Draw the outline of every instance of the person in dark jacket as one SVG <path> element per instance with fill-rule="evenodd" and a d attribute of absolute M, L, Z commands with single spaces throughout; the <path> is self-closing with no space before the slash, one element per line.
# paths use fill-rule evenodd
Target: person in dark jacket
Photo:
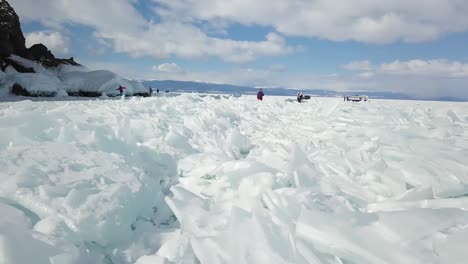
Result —
<path fill-rule="evenodd" d="M 122 96 L 124 91 L 126 88 L 120 85 L 119 86 L 116 90 L 118 90 L 119 91 L 121 96 Z"/>
<path fill-rule="evenodd" d="M 302 101 L 303 99 L 304 101 L 304 96 L 302 92 L 298 92 L 297 95 L 297 100 L 300 104 Z"/>
<path fill-rule="evenodd" d="M 261 101 L 263 100 L 264 94 L 261 88 L 260 88 L 257 94 L 257 99 Z"/>

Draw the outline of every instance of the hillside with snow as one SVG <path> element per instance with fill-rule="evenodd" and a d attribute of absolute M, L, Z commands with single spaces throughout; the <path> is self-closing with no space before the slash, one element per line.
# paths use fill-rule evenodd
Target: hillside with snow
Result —
<path fill-rule="evenodd" d="M 135 263 L 142 264 L 167 263 L 369 263 L 442 263 L 461 264 L 466 262 L 468 238 L 468 103 L 375 100 L 365 103 L 350 103 L 334 98 L 313 98 L 302 105 L 285 97 L 265 97 L 265 101 L 259 102 L 252 96 L 240 96 L 184 94 L 179 96 L 162 94 L 151 98 L 113 99 L 86 101 L 26 101 L 0 103 L 0 246 L 0 263 L 107 264 Z"/>

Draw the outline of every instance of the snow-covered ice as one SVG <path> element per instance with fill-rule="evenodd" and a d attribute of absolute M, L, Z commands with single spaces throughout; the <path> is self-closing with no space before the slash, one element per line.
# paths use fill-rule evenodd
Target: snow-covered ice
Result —
<path fill-rule="evenodd" d="M 31 61 L 15 55 L 11 55 L 10 59 L 27 68 L 33 68 L 36 73 L 20 73 L 10 66 L 7 69 L 6 73 L 0 72 L 0 96 L 4 96 L 8 94 L 15 83 L 19 84 L 32 95 L 51 96 L 63 97 L 68 95 L 68 93 L 74 93 L 78 92 L 103 94 L 110 95 L 116 95 L 120 93 L 116 90 L 120 85 L 126 87 L 125 93 L 129 95 L 148 93 L 148 91 L 140 82 L 123 78 L 112 72 L 106 70 L 88 71 L 84 66 L 61 65 L 57 67 L 47 69 L 38 63 Z"/>
<path fill-rule="evenodd" d="M 417 263 L 465 263 L 468 258 L 468 119 L 468 103 L 374 100 L 364 103 L 342 102 L 341 98 L 314 98 L 303 104 L 289 101 L 284 97 L 268 97 L 261 103 L 252 96 L 202 96 L 195 94 L 172 96 L 161 94 L 153 98 L 111 99 L 81 101 L 70 98 L 60 101 L 0 102 L 0 263 L 51 263 L 55 264 L 108 263 L 135 263 L 142 264 L 165 263 Z"/>

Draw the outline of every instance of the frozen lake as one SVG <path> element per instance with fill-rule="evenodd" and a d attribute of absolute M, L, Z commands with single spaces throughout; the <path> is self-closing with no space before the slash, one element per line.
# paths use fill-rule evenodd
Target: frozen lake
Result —
<path fill-rule="evenodd" d="M 0 263 L 51 263 L 56 264 L 107 263 L 331 263 L 336 264 L 417 263 L 466 263 L 468 256 L 468 103 L 375 100 L 365 103 L 343 102 L 342 98 L 313 98 L 302 105 L 285 97 L 267 97 L 260 103 L 252 96 L 239 97 L 185 94 L 178 96 L 167 96 L 121 100 L 34 101 L 0 102 Z"/>

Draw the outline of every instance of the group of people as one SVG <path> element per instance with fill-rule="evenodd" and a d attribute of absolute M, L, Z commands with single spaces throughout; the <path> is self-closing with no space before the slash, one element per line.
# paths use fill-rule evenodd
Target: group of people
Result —
<path fill-rule="evenodd" d="M 262 89 L 260 88 L 257 93 L 257 98 L 259 101 L 263 101 L 264 93 Z M 306 98 L 302 92 L 298 92 L 297 95 L 297 100 L 299 103 Z M 124 90 L 127 88 L 120 85 L 119 86 L 116 90 L 118 90 L 119 91 L 121 96 L 124 94 Z M 150 97 L 152 95 L 153 91 L 152 87 L 150 85 L 149 89 L 149 93 Z M 159 89 L 156 89 L 156 92 L 159 93 Z M 167 90 L 166 92 L 168 92 Z"/>
<path fill-rule="evenodd" d="M 307 99 L 310 99 L 310 96 L 307 96 L 306 98 L 302 92 L 298 92 L 297 95 L 297 100 L 300 104 L 303 100 Z M 264 94 L 261 88 L 260 88 L 257 94 L 257 99 L 261 101 L 263 100 Z"/>
<path fill-rule="evenodd" d="M 124 90 L 127 88 L 121 85 L 119 85 L 119 87 L 115 90 L 118 90 L 120 92 L 120 96 L 122 96 L 124 94 Z M 153 92 L 153 90 L 151 86 L 149 88 L 149 95 L 151 96 Z M 159 93 L 159 88 L 157 88 L 156 91 L 156 93 Z M 168 92 L 167 90 L 166 92 Z"/>
<path fill-rule="evenodd" d="M 151 86 L 149 88 L 149 95 L 151 96 L 153 92 L 153 90 Z M 156 93 L 159 93 L 159 88 L 157 88 L 156 91 Z"/>

